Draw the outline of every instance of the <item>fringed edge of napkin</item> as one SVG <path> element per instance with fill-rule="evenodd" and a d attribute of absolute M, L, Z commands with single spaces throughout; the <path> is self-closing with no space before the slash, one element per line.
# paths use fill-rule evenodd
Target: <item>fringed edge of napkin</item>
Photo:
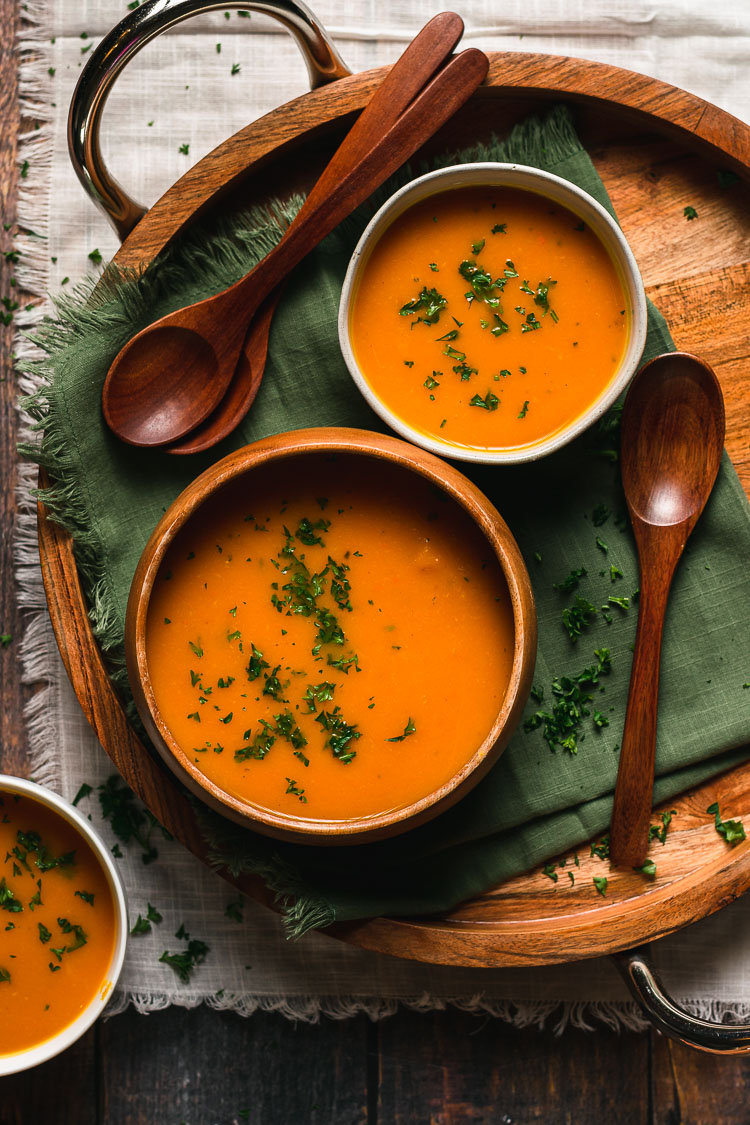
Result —
<path fill-rule="evenodd" d="M 293 939 L 300 937 L 309 930 L 324 928 L 332 924 L 336 918 L 334 907 L 322 896 L 312 894 L 296 869 L 279 855 L 271 840 L 238 827 L 235 832 L 230 822 L 213 813 L 191 797 L 200 831 L 209 849 L 207 860 L 212 869 L 218 872 L 225 868 L 234 879 L 247 874 L 260 878 L 273 894 L 275 906 L 280 910 L 287 937 Z"/>
<path fill-rule="evenodd" d="M 19 119 L 34 126 L 19 134 L 17 160 L 20 171 L 18 185 L 17 232 L 12 243 L 19 256 L 15 271 L 18 290 L 39 300 L 14 313 L 16 329 L 14 344 L 17 390 L 24 398 L 38 390 L 39 378 L 23 369 L 40 355 L 27 334 L 40 324 L 49 307 L 48 294 L 50 274 L 49 215 L 52 204 L 52 177 L 55 117 L 48 10 L 45 0 L 26 0 L 22 7 L 17 43 L 18 61 Z M 24 684 L 43 685 L 29 698 L 24 710 L 31 752 L 30 759 L 31 773 L 35 780 L 59 789 L 58 750 L 50 711 L 57 688 L 57 655 L 49 629 L 47 607 L 39 565 L 36 504 L 33 493 L 36 477 L 36 465 L 19 463 L 16 487 L 18 517 L 13 544 L 15 577 L 19 606 L 29 616 L 18 652 Z M 33 440 L 31 419 L 19 404 L 17 411 L 19 437 L 23 442 Z"/>

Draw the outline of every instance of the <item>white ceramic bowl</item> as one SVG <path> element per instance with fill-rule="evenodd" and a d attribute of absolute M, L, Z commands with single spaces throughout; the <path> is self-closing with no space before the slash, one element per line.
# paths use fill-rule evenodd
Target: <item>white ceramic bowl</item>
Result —
<path fill-rule="evenodd" d="M 94 1023 L 109 1002 L 123 966 L 128 930 L 128 920 L 126 896 L 120 877 L 108 848 L 85 817 L 73 806 L 55 793 L 33 782 L 0 773 L 0 793 L 18 794 L 49 808 L 72 826 L 88 843 L 104 871 L 112 896 L 115 920 L 115 938 L 113 952 L 104 984 L 98 989 L 89 1004 L 74 1021 L 55 1035 L 32 1047 L 10 1054 L 0 1054 L 0 1077 L 10 1075 L 36 1066 L 52 1058 L 76 1042 Z"/>
<path fill-rule="evenodd" d="M 599 203 L 577 186 L 555 175 L 523 165 L 486 162 L 452 166 L 424 175 L 401 188 L 380 208 L 363 233 L 350 261 L 342 290 L 338 322 L 339 340 L 344 359 L 355 383 L 373 410 L 401 436 L 443 457 L 492 464 L 509 464 L 535 460 L 555 451 L 577 437 L 609 409 L 626 388 L 638 368 L 646 339 L 647 311 L 644 287 L 634 256 L 618 225 Z M 384 402 L 360 369 L 351 346 L 350 319 L 353 300 L 372 251 L 387 228 L 409 208 L 429 197 L 460 188 L 488 186 L 511 187 L 536 193 L 564 206 L 583 220 L 603 244 L 615 266 L 625 293 L 630 318 L 630 335 L 623 357 L 613 377 L 586 411 L 549 436 L 527 445 L 511 447 L 475 447 L 442 440 L 408 424 Z"/>

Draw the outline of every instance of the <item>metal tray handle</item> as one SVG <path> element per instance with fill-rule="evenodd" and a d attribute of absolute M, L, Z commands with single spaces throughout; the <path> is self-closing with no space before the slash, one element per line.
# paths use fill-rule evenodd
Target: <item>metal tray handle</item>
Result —
<path fill-rule="evenodd" d="M 110 90 L 118 75 L 134 55 L 153 38 L 177 24 L 196 15 L 216 10 L 238 9 L 262 13 L 280 22 L 294 37 L 307 65 L 311 90 L 349 75 L 350 71 L 339 55 L 323 26 L 307 7 L 296 0 L 148 0 L 131 12 L 104 37 L 87 61 L 75 89 L 68 118 L 68 145 L 72 164 L 86 192 L 109 219 L 122 241 L 146 212 L 146 208 L 134 201 L 110 174 L 103 160 L 99 142 L 101 117 Z"/>
<path fill-rule="evenodd" d="M 635 999 L 652 1025 L 666 1036 L 693 1048 L 709 1053 L 724 1054 L 750 1052 L 750 1025 L 736 1025 L 715 1023 L 693 1016 L 677 1005 L 666 993 L 656 975 L 649 959 L 647 945 L 613 954 L 612 959 Z"/>

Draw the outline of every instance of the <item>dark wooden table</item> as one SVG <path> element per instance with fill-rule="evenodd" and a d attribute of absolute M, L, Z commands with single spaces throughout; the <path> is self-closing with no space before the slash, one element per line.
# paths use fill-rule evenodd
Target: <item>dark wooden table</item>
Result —
<path fill-rule="evenodd" d="M 314 1025 L 294 1024 L 275 1014 L 259 1013 L 247 1019 L 201 1007 L 190 1011 L 175 1008 L 143 1017 L 132 1011 L 99 1024 L 64 1055 L 29 1073 L 4 1079 L 0 1087 L 0 1125 L 119 1123 L 219 1125 L 249 1121 L 256 1125 L 331 1125 L 507 1123 L 665 1125 L 744 1125 L 750 1122 L 750 1057 L 722 1058 L 696 1053 L 652 1034 L 568 1030 L 559 1038 L 549 1031 L 517 1030 L 495 1019 L 450 1010 L 424 1015 L 405 1010 L 376 1024 L 363 1017 Z M 17 650 L 25 622 L 15 600 L 12 551 L 16 515 L 15 388 L 11 365 L 14 325 L 0 326 L 0 409 L 2 414 L 0 519 L 0 632 L 13 638 L 0 652 L 0 771 L 28 774 L 28 748 L 21 711 L 31 688 L 22 686 Z M 4 224 L 14 224 L 17 187 L 16 141 L 18 118 L 15 6 L 6 3 L 0 23 L 0 215 Z M 13 263 L 0 254 L 0 298 L 12 293 Z M 0 233 L 0 252 L 12 249 L 12 228 Z"/>

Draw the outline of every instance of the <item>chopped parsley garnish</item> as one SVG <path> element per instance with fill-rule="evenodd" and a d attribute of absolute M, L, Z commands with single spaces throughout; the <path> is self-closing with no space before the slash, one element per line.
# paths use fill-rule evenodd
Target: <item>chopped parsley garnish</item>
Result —
<path fill-rule="evenodd" d="M 262 674 L 264 670 L 270 667 L 270 663 L 263 659 L 263 653 L 252 644 L 252 653 L 251 658 L 246 668 L 247 677 L 251 681 L 255 680 Z"/>
<path fill-rule="evenodd" d="M 529 404 L 529 400 L 526 400 L 523 405 L 521 410 L 518 415 L 518 418 L 521 419 L 525 418 L 528 411 Z"/>
<path fill-rule="evenodd" d="M 565 592 L 571 591 L 577 587 L 581 579 L 587 575 L 586 569 L 582 567 L 577 569 L 572 570 L 564 580 L 560 583 L 553 583 L 554 589 Z"/>
<path fill-rule="evenodd" d="M 447 304 L 447 300 L 433 288 L 429 290 L 424 286 L 418 297 L 408 302 L 399 309 L 399 315 L 404 316 L 412 315 L 423 311 L 424 315 L 417 316 L 413 324 L 421 322 L 432 325 L 438 322 L 441 312 Z"/>
<path fill-rule="evenodd" d="M 554 883 L 558 883 L 558 875 L 555 863 L 546 864 L 542 869 L 542 874 L 551 879 Z"/>
<path fill-rule="evenodd" d="M 673 816 L 676 815 L 676 809 L 661 813 L 661 826 L 652 824 L 649 828 L 649 842 L 653 839 L 657 839 L 664 846 L 667 834 Z"/>
<path fill-rule="evenodd" d="M 628 610 L 630 605 L 629 599 L 626 597 L 609 596 L 608 601 L 609 603 L 617 606 L 624 611 Z"/>
<path fill-rule="evenodd" d="M 90 795 L 93 790 L 92 786 L 83 782 L 72 801 L 73 806 L 78 806 L 79 801 Z"/>
<path fill-rule="evenodd" d="M 496 411 L 499 405 L 499 398 L 489 390 L 483 399 L 479 394 L 475 394 L 469 401 L 469 406 L 479 407 L 488 411 Z"/>
<path fill-rule="evenodd" d="M 316 685 L 308 685 L 302 700 L 307 704 L 309 712 L 314 712 L 321 703 L 329 701 L 333 699 L 335 688 L 335 684 L 328 681 L 324 681 Z"/>
<path fill-rule="evenodd" d="M 174 971 L 181 982 L 188 983 L 191 975 L 195 968 L 205 960 L 209 948 L 204 942 L 194 939 L 189 942 L 185 950 L 177 953 L 163 952 L 158 962 L 168 964 Z"/>
<path fill-rule="evenodd" d="M 606 891 L 608 883 L 608 879 L 605 877 L 599 877 L 595 876 L 592 880 L 597 891 L 602 897 L 606 897 Z"/>
<path fill-rule="evenodd" d="M 694 207 L 690 205 L 684 207 L 683 212 L 684 217 L 689 221 L 694 219 L 698 217 L 698 213 Z"/>
<path fill-rule="evenodd" d="M 324 546 L 324 540 L 314 533 L 317 531 L 328 531 L 331 521 L 323 518 L 313 522 L 306 518 L 302 518 L 295 533 L 295 537 L 301 542 L 306 545 L 312 545 L 317 544 Z"/>
<path fill-rule="evenodd" d="M 299 788 L 297 785 L 295 779 L 286 778 L 287 784 L 286 794 L 290 794 L 295 796 L 303 803 L 307 803 L 307 798 L 304 794 L 304 788 Z"/>
<path fill-rule="evenodd" d="M 342 670 L 347 676 L 352 666 L 358 671 L 360 670 L 357 653 L 347 657 L 342 657 L 334 659 L 329 652 L 327 655 L 327 665 Z"/>
<path fill-rule="evenodd" d="M 5 876 L 0 881 L 0 908 L 13 913 L 21 912 L 23 909 L 23 905 L 16 897 L 12 889 L 7 886 Z"/>
<path fill-rule="evenodd" d="M 405 738 L 416 733 L 416 727 L 412 718 L 410 716 L 402 734 L 387 739 L 384 741 L 396 743 L 404 741 Z"/>
<path fill-rule="evenodd" d="M 151 812 L 138 804 L 134 794 L 118 775 L 112 775 L 105 784 L 98 786 L 98 794 L 103 818 L 109 821 L 114 832 L 120 841 L 126 844 L 133 842 L 141 848 L 141 859 L 144 865 L 151 863 L 158 857 L 158 852 L 152 842 L 152 836 L 157 831 L 167 840 L 172 839 L 171 835 L 157 820 Z"/>
<path fill-rule="evenodd" d="M 467 259 L 461 262 L 458 268 L 460 275 L 471 284 L 471 291 L 464 295 L 470 304 L 475 300 L 481 300 L 490 307 L 499 309 L 500 303 L 499 297 L 495 295 L 496 291 L 502 293 L 505 283 L 504 279 L 498 279 L 494 281 L 489 273 L 478 266 L 474 260 Z"/>
<path fill-rule="evenodd" d="M 254 737 L 250 742 L 251 730 L 246 731 L 243 737 L 248 744 L 234 751 L 234 761 L 244 761 L 250 759 L 263 760 L 275 742 L 275 734 L 270 725 L 264 720 L 260 720 L 260 728 L 256 733 Z"/>
<path fill-rule="evenodd" d="M 307 745 L 307 739 L 302 732 L 296 723 L 292 712 L 287 710 L 274 716 L 275 726 L 275 730 L 278 735 L 290 743 L 294 749 L 298 750 Z"/>
<path fill-rule="evenodd" d="M 94 907 L 94 901 L 95 897 L 94 893 L 82 890 L 76 890 L 74 893 L 75 896 L 80 897 L 84 901 L 90 905 Z"/>
<path fill-rule="evenodd" d="M 746 838 L 744 827 L 741 821 L 737 820 L 724 821 L 721 819 L 718 802 L 715 802 L 707 808 L 706 813 L 715 815 L 715 826 L 716 830 L 724 839 L 729 845 L 734 845 Z"/>
<path fill-rule="evenodd" d="M 544 738 L 553 752 L 559 746 L 572 754 L 577 754 L 580 728 L 584 718 L 590 714 L 588 706 L 592 698 L 590 688 L 597 684 L 601 676 L 610 674 L 611 668 L 609 649 L 597 649 L 595 653 L 597 661 L 573 677 L 563 676 L 554 679 L 551 686 L 552 694 L 555 698 L 551 711 L 538 710 L 524 721 L 524 730 L 529 732 L 542 726 Z"/>
<path fill-rule="evenodd" d="M 63 953 L 68 953 L 76 951 L 87 943 L 87 936 L 81 926 L 71 922 L 65 918 L 57 918 L 58 925 L 64 934 L 73 934 L 73 943 L 57 949 L 52 948 L 51 950 L 59 959 Z"/>
<path fill-rule="evenodd" d="M 578 594 L 573 605 L 562 610 L 562 625 L 567 629 L 569 637 L 574 644 L 589 625 L 596 612 L 596 607 Z"/>
<path fill-rule="evenodd" d="M 322 711 L 316 716 L 316 720 L 329 735 L 324 745 L 330 748 L 335 758 L 348 765 L 356 756 L 356 752 L 350 749 L 352 743 L 361 737 L 361 732 L 357 730 L 357 724 L 348 724 L 341 714 L 340 709 L 337 705 L 332 712 Z"/>
<path fill-rule="evenodd" d="M 70 866 L 75 863 L 75 850 L 56 857 L 49 854 L 38 833 L 31 831 L 27 833 L 20 830 L 17 833 L 17 841 L 21 848 L 26 849 L 26 853 L 36 853 L 35 866 L 43 872 L 54 868 Z"/>

